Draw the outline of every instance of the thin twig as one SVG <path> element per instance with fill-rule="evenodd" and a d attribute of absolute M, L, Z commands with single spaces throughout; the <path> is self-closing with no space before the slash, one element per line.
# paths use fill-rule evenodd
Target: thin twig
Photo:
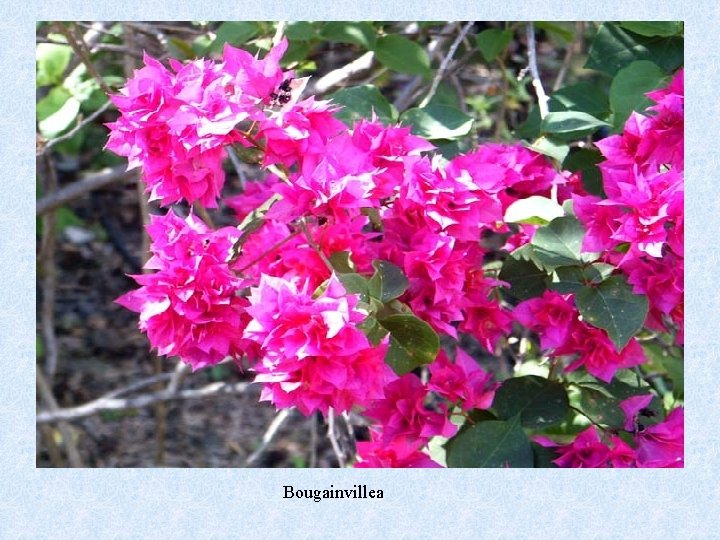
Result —
<path fill-rule="evenodd" d="M 68 459 L 71 467 L 79 468 L 84 466 L 81 457 L 74 441 L 71 427 L 66 422 L 60 422 L 58 428 L 61 434 Z M 49 384 L 43 375 L 40 369 L 36 367 L 36 386 L 41 400 L 49 410 L 49 414 L 57 414 L 60 410 L 51 389 Z M 41 411 L 38 416 L 42 415 Z"/>
<path fill-rule="evenodd" d="M 324 94 L 329 90 L 341 84 L 353 76 L 368 70 L 372 67 L 374 56 L 374 51 L 368 51 L 356 59 L 340 68 L 331 71 L 321 77 L 315 82 L 313 92 L 315 94 Z"/>
<path fill-rule="evenodd" d="M 303 232 L 309 244 L 319 256 L 331 273 L 335 270 L 329 260 L 322 251 L 317 243 L 315 242 L 306 226 L 305 220 L 304 218 L 299 221 L 299 227 Z"/>
<path fill-rule="evenodd" d="M 243 164 L 235 151 L 231 146 L 227 146 L 226 151 L 235 170 L 239 180 L 240 184 L 241 191 L 244 191 L 247 183 L 247 178 L 243 170 Z"/>
<path fill-rule="evenodd" d="M 470 21 L 462 27 L 458 35 L 451 45 L 446 54 L 442 60 L 430 87 L 428 93 L 422 101 L 419 106 L 421 108 L 426 106 L 434 96 L 440 83 L 444 77 L 448 67 L 459 46 L 467 34 L 474 24 L 474 21 Z"/>
<path fill-rule="evenodd" d="M 279 21 L 277 26 L 276 31 L 272 39 L 272 44 L 273 46 L 277 45 L 281 41 L 287 27 L 288 23 L 287 21 Z"/>
<path fill-rule="evenodd" d="M 55 308 L 56 271 L 55 262 L 56 230 L 56 215 L 54 211 L 43 215 L 41 245 L 38 260 L 41 272 L 42 299 L 40 316 L 45 360 L 43 368 L 45 373 L 52 379 L 57 369 L 58 357 L 58 348 L 55 330 L 54 312 Z M 44 178 L 44 189 L 48 196 L 53 196 L 58 187 L 58 181 L 53 160 L 47 155 L 39 160 L 45 171 Z"/>
<path fill-rule="evenodd" d="M 137 171 L 127 171 L 123 166 L 110 169 L 106 169 L 96 174 L 91 175 L 70 184 L 60 189 L 53 193 L 48 193 L 36 203 L 36 214 L 39 215 L 49 212 L 74 200 L 81 197 L 90 192 L 97 189 L 101 189 L 120 181 L 136 177 Z"/>
<path fill-rule="evenodd" d="M 317 450 L 318 438 L 318 419 L 316 414 L 311 414 L 309 418 L 310 426 L 310 451 L 309 468 L 317 468 L 317 460 L 318 454 Z"/>
<path fill-rule="evenodd" d="M 574 40 L 568 46 L 560 69 L 553 85 L 553 92 L 559 90 L 563 83 L 564 79 L 572 61 L 574 54 L 580 53 L 582 50 L 582 37 L 584 25 L 583 21 L 577 21 L 576 26 Z"/>
<path fill-rule="evenodd" d="M 527 42 L 529 61 L 529 68 L 532 79 L 532 83 L 536 93 L 541 119 L 548 115 L 548 97 L 545 92 L 540 77 L 537 62 L 536 52 L 535 31 L 533 22 L 527 22 L 526 27 Z"/>
<path fill-rule="evenodd" d="M 59 21 L 55 26 L 58 31 L 65 36 L 68 44 L 86 67 L 88 72 L 96 81 L 105 94 L 109 96 L 113 92 L 96 69 L 90 58 L 85 42 L 78 40 L 73 30 Z"/>
<path fill-rule="evenodd" d="M 327 425 L 328 423 L 327 431 L 327 435 L 331 443 L 332 448 L 338 461 L 340 468 L 344 468 L 346 462 L 345 457 L 339 445 L 338 441 L 336 437 L 335 428 L 335 421 L 334 410 L 331 406 L 328 410 Z"/>
<path fill-rule="evenodd" d="M 179 392 L 181 386 L 184 380 L 187 376 L 192 371 L 191 366 L 179 360 L 167 386 L 167 391 L 174 394 Z"/>
<path fill-rule="evenodd" d="M 255 258 L 250 262 L 246 264 L 241 268 L 235 271 L 238 273 L 241 274 L 246 270 L 250 268 L 256 264 L 268 255 L 270 254 L 302 232 L 299 229 L 289 234 L 287 237 L 280 240 L 274 244 L 264 252 Z"/>
<path fill-rule="evenodd" d="M 280 429 L 287 419 L 291 416 L 295 409 L 283 409 L 277 413 L 269 425 L 262 438 L 261 443 L 258 447 L 245 461 L 244 466 L 247 467 L 252 466 L 273 441 Z"/>
<path fill-rule="evenodd" d="M 92 122 L 105 112 L 112 104 L 112 103 L 109 99 L 105 104 L 85 119 L 79 119 L 78 123 L 75 128 L 63 135 L 48 141 L 42 146 L 41 151 L 43 154 L 49 151 L 52 147 L 61 142 L 72 138 L 84 127 Z"/>
<path fill-rule="evenodd" d="M 150 393 L 127 398 L 100 398 L 76 407 L 41 411 L 36 416 L 36 423 L 40 424 L 61 421 L 68 421 L 81 419 L 108 410 L 122 410 L 143 408 L 151 406 L 161 402 L 208 398 L 220 395 L 233 395 L 247 393 L 252 384 L 247 382 L 233 383 L 216 382 L 197 389 L 188 389 L 175 392 L 171 392 L 166 389 Z"/>

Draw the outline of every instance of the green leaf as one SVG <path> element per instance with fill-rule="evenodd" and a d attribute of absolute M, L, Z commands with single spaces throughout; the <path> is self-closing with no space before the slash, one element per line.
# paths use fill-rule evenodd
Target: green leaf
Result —
<path fill-rule="evenodd" d="M 571 42 L 574 38 L 575 33 L 573 29 L 569 28 L 562 23 L 543 21 L 534 22 L 536 28 L 539 29 L 544 30 L 559 37 L 566 42 Z"/>
<path fill-rule="evenodd" d="M 66 44 L 42 43 L 36 45 L 36 87 L 59 84 L 72 56 L 72 49 Z"/>
<path fill-rule="evenodd" d="M 510 204 L 505 212 L 504 221 L 512 223 L 520 223 L 540 225 L 544 225 L 556 218 L 564 215 L 562 207 L 555 201 L 546 197 L 538 196 L 531 196 L 524 199 L 520 199 Z"/>
<path fill-rule="evenodd" d="M 571 137 L 581 137 L 593 132 L 601 127 L 610 125 L 587 113 L 571 111 L 565 111 L 563 112 L 551 112 L 542 120 L 541 129 L 543 132 L 552 134 L 556 136 Z"/>
<path fill-rule="evenodd" d="M 426 107 L 409 109 L 401 115 L 400 120 L 403 124 L 410 125 L 414 134 L 431 140 L 446 139 L 455 139 L 467 135 L 472 128 L 473 121 L 472 117 L 453 107 L 445 105 L 430 105 Z"/>
<path fill-rule="evenodd" d="M 566 294 L 571 293 L 575 294 L 588 285 L 600 283 L 610 276 L 615 267 L 604 263 L 594 263 L 589 267 L 571 266 L 565 266 L 556 268 L 548 285 L 549 288 L 562 294 Z"/>
<path fill-rule="evenodd" d="M 508 292 L 512 296 L 520 300 L 524 300 L 542 295 L 546 288 L 546 283 L 547 275 L 545 271 L 539 268 L 532 261 L 517 259 L 513 257 L 508 257 L 504 262 L 499 275 L 500 280 L 510 283 L 511 286 Z"/>
<path fill-rule="evenodd" d="M 377 260 L 372 263 L 375 272 L 369 281 L 370 292 L 372 296 L 386 303 L 402 295 L 407 289 L 409 283 L 407 279 L 400 268 L 390 262 L 381 260 Z"/>
<path fill-rule="evenodd" d="M 632 63 L 618 71 L 610 87 L 610 104 L 614 113 L 613 122 L 616 129 L 621 129 L 632 111 L 641 111 L 653 103 L 644 94 L 663 85 L 666 79 L 665 74 L 662 69 L 652 62 L 644 60 L 632 62 Z"/>
<path fill-rule="evenodd" d="M 605 159 L 599 151 L 586 148 L 575 149 L 570 153 L 562 164 L 562 168 L 571 172 L 580 172 L 582 176 L 582 184 L 589 193 L 605 198 L 601 172 L 597 165 Z"/>
<path fill-rule="evenodd" d="M 286 29 L 285 34 L 289 40 L 300 41 L 307 41 L 315 37 L 315 28 L 310 22 L 304 21 L 296 21 L 288 24 Z"/>
<path fill-rule="evenodd" d="M 367 303 L 370 299 L 368 280 L 362 276 L 356 273 L 336 273 L 338 280 L 343 284 L 348 294 L 360 294 L 360 300 Z"/>
<path fill-rule="evenodd" d="M 585 231 L 581 223 L 574 216 L 563 216 L 553 220 L 549 225 L 539 228 L 530 244 L 533 248 L 534 258 L 548 270 L 561 266 L 572 266 L 595 260 L 598 255 L 594 253 L 583 253 L 581 249 Z"/>
<path fill-rule="evenodd" d="M 354 273 L 355 269 L 353 264 L 350 258 L 350 251 L 339 251 L 331 254 L 328 259 L 332 266 L 335 271 L 339 273 Z"/>
<path fill-rule="evenodd" d="M 552 138 L 553 137 L 542 136 L 535 141 L 530 147 L 530 149 L 554 159 L 559 162 L 563 162 L 570 150 L 569 145 L 562 141 Z"/>
<path fill-rule="evenodd" d="M 55 87 L 41 100 L 37 104 L 37 109 L 38 127 L 41 134 L 47 138 L 53 138 L 59 135 L 66 129 L 76 120 L 80 107 L 80 102 L 70 95 L 69 91 L 62 87 Z"/>
<path fill-rule="evenodd" d="M 339 119 L 349 126 L 358 120 L 365 118 L 370 119 L 374 113 L 381 122 L 385 124 L 394 123 L 397 118 L 397 112 L 393 106 L 386 100 L 377 87 L 369 85 L 363 85 L 340 90 L 332 95 L 331 99 L 336 103 L 344 107 L 334 114 Z"/>
<path fill-rule="evenodd" d="M 615 379 L 610 383 L 605 383 L 594 379 L 578 383 L 580 390 L 580 398 L 579 409 L 595 422 L 614 428 L 622 428 L 625 422 L 625 414 L 619 406 L 620 402 L 630 397 L 651 394 L 651 389 L 643 382 L 634 386 Z M 645 426 L 657 423 L 662 420 L 663 416 L 662 402 L 657 396 L 653 395 L 653 399 L 647 407 L 653 414 L 640 419 Z"/>
<path fill-rule="evenodd" d="M 668 37 L 683 33 L 683 23 L 676 21 L 624 21 L 619 24 L 624 29 L 640 35 L 650 37 L 659 36 Z"/>
<path fill-rule="evenodd" d="M 621 69 L 632 62 L 638 60 L 651 60 L 668 73 L 672 72 L 683 64 L 684 58 L 683 37 L 647 37 L 627 32 L 618 26 L 610 23 L 604 23 L 601 27 L 593 41 L 588 56 L 588 60 L 585 67 L 589 69 L 595 69 L 614 75 Z"/>
<path fill-rule="evenodd" d="M 561 88 L 552 94 L 549 105 L 550 112 L 570 111 L 583 112 L 599 118 L 604 118 L 609 112 L 608 96 L 597 85 L 586 82 L 582 82 L 577 84 Z"/>
<path fill-rule="evenodd" d="M 226 42 L 236 47 L 245 43 L 249 40 L 257 35 L 260 31 L 258 23 L 251 21 L 229 21 L 223 23 L 218 27 L 214 41 L 207 47 L 205 54 L 212 52 L 220 52 Z"/>
<path fill-rule="evenodd" d="M 390 332 L 391 336 L 389 349 L 386 358 L 388 365 L 399 375 L 407 373 L 420 366 L 434 361 L 438 353 L 440 344 L 438 336 L 432 328 L 425 322 L 413 315 L 405 314 L 394 314 L 378 320 L 381 326 Z"/>
<path fill-rule="evenodd" d="M 552 447 L 545 447 L 537 443 L 531 441 L 531 445 L 534 459 L 533 464 L 534 468 L 557 468 L 558 466 L 553 462 L 558 456 Z"/>
<path fill-rule="evenodd" d="M 596 287 L 585 287 L 577 293 L 575 299 L 577 307 L 586 322 L 596 327 L 606 330 L 618 351 L 622 350 L 633 336 L 643 327 L 648 311 L 648 300 L 646 296 L 633 294 L 631 286 L 627 284 L 623 276 L 617 275 L 609 278 Z"/>
<path fill-rule="evenodd" d="M 460 432 L 446 443 L 446 459 L 449 467 L 475 468 L 504 467 L 533 467 L 533 452 L 528 439 L 520 424 L 519 417 L 515 417 L 507 421 L 487 421 L 478 423 Z"/>
<path fill-rule="evenodd" d="M 402 36 L 391 34 L 379 38 L 376 43 L 375 48 L 375 54 L 377 59 L 385 66 L 394 71 L 424 76 L 428 78 L 431 74 L 429 57 L 424 49 L 418 44 Z"/>
<path fill-rule="evenodd" d="M 320 30 L 320 34 L 323 38 L 333 42 L 356 44 L 367 49 L 373 49 L 377 40 L 374 27 L 368 22 L 331 21 L 326 23 Z"/>
<path fill-rule="evenodd" d="M 366 335 L 373 346 L 377 346 L 388 333 L 386 329 L 380 325 L 375 317 L 370 315 L 362 322 L 358 326 Z"/>
<path fill-rule="evenodd" d="M 493 408 L 501 419 L 506 420 L 519 415 L 522 426 L 530 428 L 542 428 L 562 422 L 570 408 L 567 393 L 564 387 L 560 384 L 542 377 L 527 375 L 529 376 L 511 378 L 504 381 L 496 392 L 493 404 Z"/>
<path fill-rule="evenodd" d="M 487 62 L 491 62 L 497 58 L 506 48 L 512 40 L 513 34 L 511 30 L 503 30 L 495 28 L 490 28 L 479 33 L 476 37 L 476 43 L 481 53 Z"/>

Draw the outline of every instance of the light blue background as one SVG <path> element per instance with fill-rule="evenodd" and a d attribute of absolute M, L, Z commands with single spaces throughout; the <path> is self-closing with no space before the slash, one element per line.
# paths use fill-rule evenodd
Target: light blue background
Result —
<path fill-rule="evenodd" d="M 667 1 L 600 0 L 593 2 L 509 1 L 363 2 L 359 0 L 328 2 L 237 0 L 57 1 L 20 1 L 3 6 L 0 37 L 0 127 L 0 154 L 3 176 L 0 180 L 0 251 L 2 262 L 0 309 L 2 365 L 0 381 L 0 538 L 340 538 L 539 538 L 720 538 L 713 522 L 719 523 L 718 459 L 720 404 L 718 385 L 718 261 L 720 182 L 718 151 L 720 3 L 708 0 L 679 6 Z M 35 332 L 34 21 L 55 19 L 76 20 L 148 19 L 153 20 L 311 19 L 556 20 L 675 19 L 686 20 L 687 172 L 686 464 L 685 470 L 201 470 L 35 470 L 34 336 Z M 305 488 L 350 487 L 357 482 L 385 490 L 384 500 L 331 500 L 318 503 L 281 499 L 283 483 Z"/>

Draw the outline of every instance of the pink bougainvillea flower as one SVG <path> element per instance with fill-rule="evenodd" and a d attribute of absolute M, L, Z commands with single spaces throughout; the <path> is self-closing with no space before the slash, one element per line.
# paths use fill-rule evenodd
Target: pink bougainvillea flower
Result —
<path fill-rule="evenodd" d="M 513 311 L 513 315 L 516 320 L 539 335 L 542 350 L 554 349 L 564 344 L 573 325 L 578 316 L 577 311 L 570 299 L 570 295 L 564 295 L 551 291 L 545 291 L 542 297 L 529 299 L 518 304 Z"/>
<path fill-rule="evenodd" d="M 191 215 L 185 221 L 170 211 L 166 216 L 152 216 L 148 230 L 153 241 L 152 247 L 153 255 L 145 267 L 158 271 L 133 277 L 142 287 L 115 300 L 126 308 L 140 313 L 139 328 L 146 332 L 151 345 L 160 355 L 177 356 L 196 369 L 215 364 L 229 356 L 238 357 L 248 346 L 241 336 L 248 319 L 245 310 L 248 301 L 235 293 L 243 284 L 228 268 L 227 258 L 238 233 L 234 227 L 211 231 L 198 219 Z"/>
<path fill-rule="evenodd" d="M 649 427 L 635 435 L 635 442 L 637 446 L 637 467 L 643 467 L 680 468 L 684 467 L 684 411 L 681 406 L 672 410 L 663 422 Z"/>
<path fill-rule="evenodd" d="M 307 282 L 299 279 L 292 280 L 262 275 L 258 287 L 252 289 L 247 312 L 252 318 L 245 330 L 244 336 L 259 345 L 261 358 L 256 367 L 256 382 L 265 383 L 261 399 L 271 401 L 279 408 L 295 406 L 306 416 L 319 409 L 326 415 L 330 406 L 341 412 L 350 410 L 355 404 L 361 406 L 383 396 L 383 386 L 392 373 L 384 361 L 387 348 L 387 340 L 374 348 L 357 325 L 365 319 L 366 313 L 357 308 L 357 296 L 348 294 L 333 274 L 321 295 L 315 297 Z"/>
<path fill-rule="evenodd" d="M 374 401 L 366 412 L 367 416 L 376 420 L 382 428 L 382 434 L 380 440 L 383 444 L 388 444 L 392 441 L 403 438 L 412 444 L 424 442 L 436 435 L 450 438 L 457 430 L 457 426 L 450 422 L 446 405 L 440 404 L 434 410 L 426 407 L 425 402 L 428 395 L 428 390 L 416 375 L 408 373 L 387 384 L 384 390 L 385 395 L 383 399 Z"/>
<path fill-rule="evenodd" d="M 610 445 L 603 442 L 595 426 L 591 426 L 578 435 L 570 444 L 561 445 L 544 436 L 536 436 L 532 439 L 541 446 L 552 448 L 558 457 L 552 461 L 561 468 L 604 468 L 610 466 L 620 468 L 632 467 L 635 462 L 635 454 L 632 448 L 618 437 L 612 435 L 608 437 Z"/>
<path fill-rule="evenodd" d="M 652 400 L 653 396 L 649 394 L 647 395 L 633 396 L 624 400 L 619 403 L 619 406 L 625 415 L 626 419 L 624 426 L 625 431 L 633 432 L 636 430 L 637 422 L 637 418 L 641 410 L 647 407 Z"/>
<path fill-rule="evenodd" d="M 443 468 L 440 464 L 434 461 L 426 454 L 418 450 L 418 445 L 409 443 L 406 439 L 398 439 L 386 444 L 374 440 L 367 442 L 357 442 L 357 448 L 359 461 L 354 464 L 354 468 Z"/>
<path fill-rule="evenodd" d="M 492 375 L 483 370 L 473 358 L 462 350 L 458 349 L 456 354 L 455 361 L 451 362 L 444 350 L 440 352 L 437 358 L 430 366 L 431 379 L 429 383 L 428 388 L 453 403 L 459 403 L 463 410 L 480 409 L 486 409 L 490 407 L 494 398 L 495 391 L 499 384 L 492 381 Z"/>

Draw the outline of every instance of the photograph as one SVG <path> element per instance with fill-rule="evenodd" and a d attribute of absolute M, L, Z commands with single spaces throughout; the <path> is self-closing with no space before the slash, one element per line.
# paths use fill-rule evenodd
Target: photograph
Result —
<path fill-rule="evenodd" d="M 35 25 L 36 175 L 36 468 L 684 468 L 684 22 L 679 20 L 482 21 L 42 20 Z M 383 499 L 388 491 L 357 474 L 332 483 L 277 481 L 277 499 Z"/>

